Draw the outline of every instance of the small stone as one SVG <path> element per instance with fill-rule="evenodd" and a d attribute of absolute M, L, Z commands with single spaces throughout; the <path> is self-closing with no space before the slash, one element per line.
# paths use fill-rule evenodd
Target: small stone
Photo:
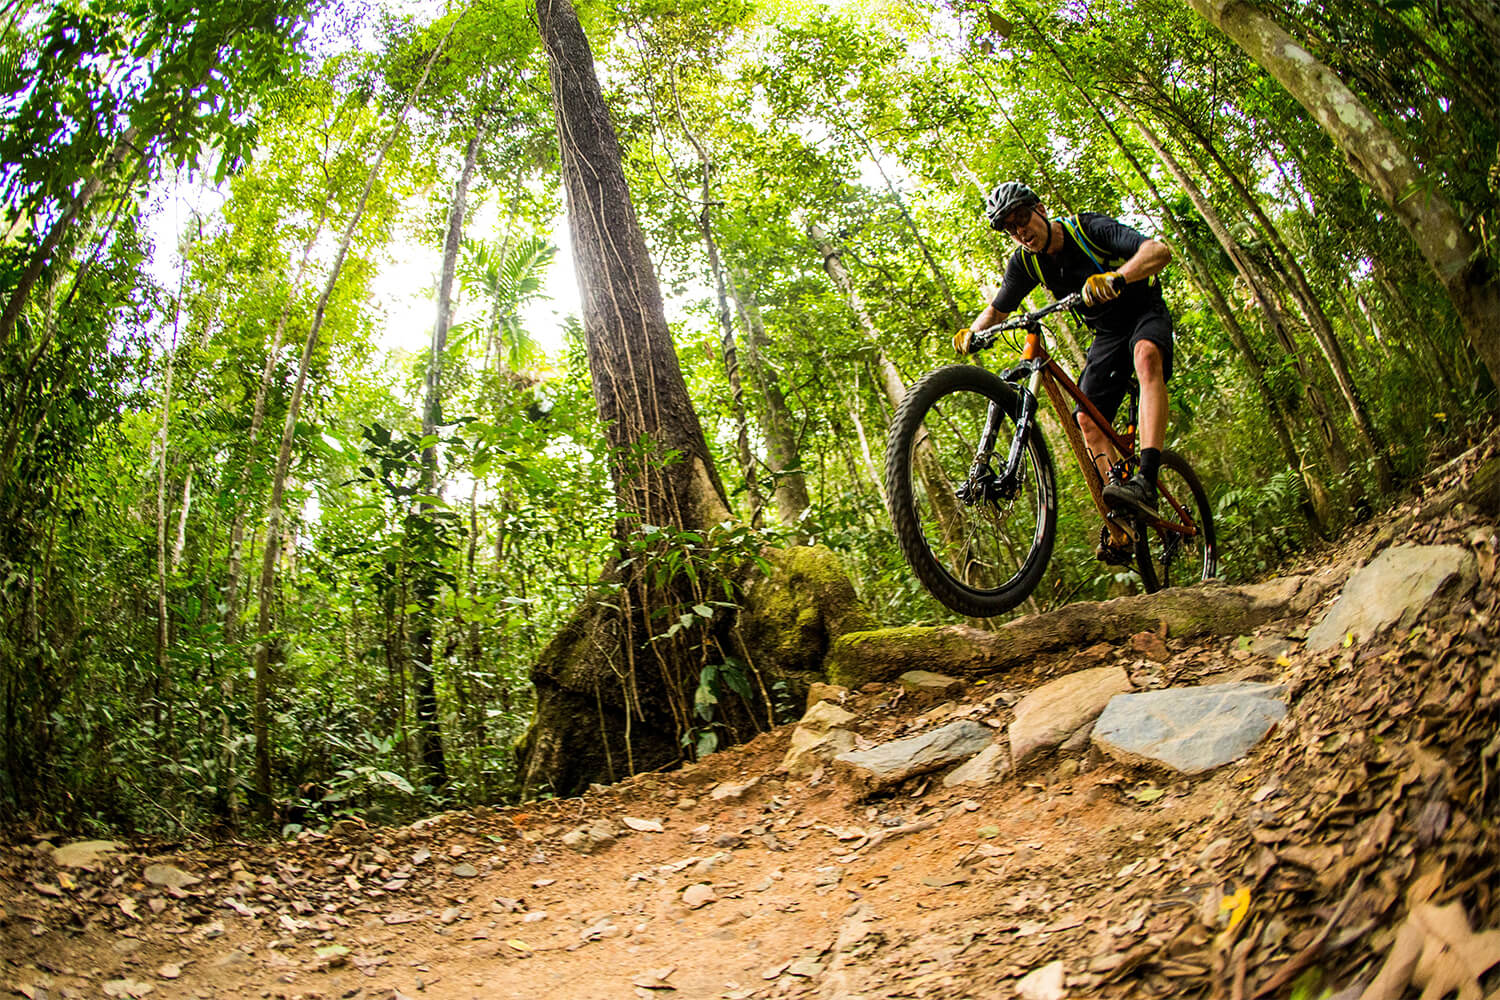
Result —
<path fill-rule="evenodd" d="M 1065 969 L 1063 962 L 1059 960 L 1031 971 L 1016 984 L 1017 994 L 1024 1000 L 1061 1000 L 1065 997 L 1064 984 Z"/>
<path fill-rule="evenodd" d="M 993 741 L 989 728 L 969 720 L 960 720 L 918 735 L 881 744 L 867 750 L 846 752 L 836 757 L 835 761 L 850 776 L 873 792 L 899 783 L 907 778 L 939 769 L 977 754 Z"/>
<path fill-rule="evenodd" d="M 956 768 L 942 779 L 945 789 L 967 784 L 985 785 L 993 783 L 1008 774 L 1011 770 L 1008 756 L 1004 745 L 999 742 L 993 742 L 978 754 Z"/>
<path fill-rule="evenodd" d="M 710 798 L 715 801 L 735 800 L 741 798 L 748 792 L 759 784 L 760 778 L 751 778 L 748 782 L 737 784 L 725 782 L 716 786 L 710 794 Z"/>
<path fill-rule="evenodd" d="M 827 701 L 842 705 L 850 693 L 848 687 L 820 682 L 815 682 L 810 685 L 804 708 L 810 710 L 820 702 Z"/>
<path fill-rule="evenodd" d="M 466 878 L 472 878 L 477 877 L 479 871 L 471 864 L 466 862 L 453 866 L 452 873 L 455 877 Z"/>
<path fill-rule="evenodd" d="M 711 885 L 707 883 L 697 883 L 684 889 L 682 896 L 682 904 L 688 908 L 696 910 L 710 903 L 715 902 L 718 898 Z"/>
<path fill-rule="evenodd" d="M 911 670 L 900 675 L 899 682 L 904 690 L 913 695 L 935 700 L 950 699 L 958 696 L 965 689 L 965 682 L 956 678 L 924 670 Z"/>
<path fill-rule="evenodd" d="M 201 882 L 201 878 L 190 874 L 174 866 L 162 864 L 154 864 L 147 867 L 144 872 L 145 880 L 151 884 L 163 887 L 177 889 L 183 889 Z"/>
<path fill-rule="evenodd" d="M 580 828 L 568 832 L 562 836 L 561 842 L 564 846 L 581 853 L 589 851 L 592 845 L 588 830 Z"/>

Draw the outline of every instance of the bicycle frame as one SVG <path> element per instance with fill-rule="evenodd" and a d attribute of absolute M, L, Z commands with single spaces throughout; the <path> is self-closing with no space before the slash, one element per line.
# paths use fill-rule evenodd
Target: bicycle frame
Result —
<path fill-rule="evenodd" d="M 1036 424 L 1040 390 L 1045 392 L 1062 426 L 1100 516 L 1104 519 L 1111 544 L 1121 548 L 1135 544 L 1137 529 L 1133 518 L 1121 514 L 1105 502 L 1095 460 L 1067 403 L 1069 399 L 1097 423 L 1126 462 L 1135 460 L 1136 429 L 1133 417 L 1125 433 L 1118 432 L 1047 350 L 1042 340 L 1041 317 L 1070 305 L 1073 295 L 1025 317 L 984 331 L 986 347 L 1001 330 L 1022 329 L 1026 333 L 1021 361 L 1000 376 L 1021 391 L 1021 409 L 1000 482 L 1015 483 L 1022 455 L 1023 442 Z M 1161 500 L 1169 506 L 1177 520 L 1158 515 L 1144 525 L 1192 538 L 1200 532 L 1188 509 L 1164 487 L 1159 487 Z M 990 403 L 985 429 L 969 482 L 988 462 L 998 438 L 1000 422 L 996 404 Z"/>

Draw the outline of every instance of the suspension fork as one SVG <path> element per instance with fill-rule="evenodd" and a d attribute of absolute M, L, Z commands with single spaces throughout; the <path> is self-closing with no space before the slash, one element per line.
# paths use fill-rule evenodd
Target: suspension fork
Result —
<path fill-rule="evenodd" d="M 1034 423 L 1038 405 L 1036 393 L 1041 377 L 1041 370 L 1033 370 L 1026 386 L 1016 385 L 1020 401 L 1020 409 L 1016 419 L 1016 428 L 1010 443 L 1004 467 L 998 479 L 1008 489 L 1013 489 L 1017 482 L 1025 441 Z M 977 483 L 995 450 L 999 438 L 1003 412 L 999 403 L 992 400 L 988 406 L 985 428 L 969 476 L 969 483 Z"/>

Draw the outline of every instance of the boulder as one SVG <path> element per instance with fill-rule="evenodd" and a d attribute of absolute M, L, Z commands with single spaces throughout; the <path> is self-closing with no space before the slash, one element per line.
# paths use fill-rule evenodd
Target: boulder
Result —
<path fill-rule="evenodd" d="M 1054 680 L 1030 692 L 1014 706 L 1014 719 L 1009 728 L 1011 759 L 1017 765 L 1039 752 L 1057 746 L 1094 720 L 1114 696 L 1132 690 L 1131 683 L 1123 668 L 1115 665 L 1079 671 Z"/>
<path fill-rule="evenodd" d="M 966 759 L 978 753 L 991 743 L 993 735 L 989 728 L 970 720 L 960 720 L 921 734 L 885 743 L 865 750 L 842 753 L 833 759 L 845 774 L 870 791 L 877 791 L 898 783 L 910 777 L 929 772 Z"/>
<path fill-rule="evenodd" d="M 1094 726 L 1092 744 L 1112 757 L 1128 764 L 1152 763 L 1189 775 L 1206 772 L 1244 756 L 1286 715 L 1285 685 L 1239 682 L 1118 695 L 1111 700 Z"/>
<path fill-rule="evenodd" d="M 1477 564 L 1472 552 L 1457 545 L 1432 546 L 1404 545 L 1389 547 L 1350 577 L 1328 614 L 1308 634 L 1305 648 L 1314 651 L 1335 647 L 1351 634 L 1356 642 L 1368 640 L 1391 626 L 1406 628 L 1412 625 L 1432 600 L 1442 595 L 1461 595 L 1470 591 L 1477 581 Z"/>

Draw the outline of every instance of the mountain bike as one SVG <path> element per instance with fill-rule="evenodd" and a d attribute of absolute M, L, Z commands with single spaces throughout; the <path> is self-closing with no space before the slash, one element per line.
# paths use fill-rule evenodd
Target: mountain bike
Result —
<path fill-rule="evenodd" d="M 1172 450 L 1162 450 L 1157 517 L 1110 507 L 1102 497 L 1103 483 L 1068 404 L 1069 399 L 1104 428 L 1120 457 L 1107 474 L 1124 479 L 1140 464 L 1135 451 L 1139 390 L 1132 378 L 1125 430 L 1117 431 L 1044 347 L 1042 318 L 1082 303 L 1078 293 L 972 335 L 976 352 L 1004 338 L 1022 353 L 1020 362 L 999 375 L 973 364 L 953 364 L 925 374 L 907 392 L 892 421 L 886 450 L 886 489 L 898 542 L 913 571 L 931 594 L 950 609 L 973 618 L 1000 615 L 1023 603 L 1042 579 L 1053 551 L 1057 527 L 1057 493 L 1053 463 L 1038 420 L 1039 391 L 1049 398 L 1102 519 L 1098 555 L 1104 562 L 1136 566 L 1146 592 L 1214 577 L 1217 567 L 1216 539 L 1208 496 L 1187 460 Z"/>

